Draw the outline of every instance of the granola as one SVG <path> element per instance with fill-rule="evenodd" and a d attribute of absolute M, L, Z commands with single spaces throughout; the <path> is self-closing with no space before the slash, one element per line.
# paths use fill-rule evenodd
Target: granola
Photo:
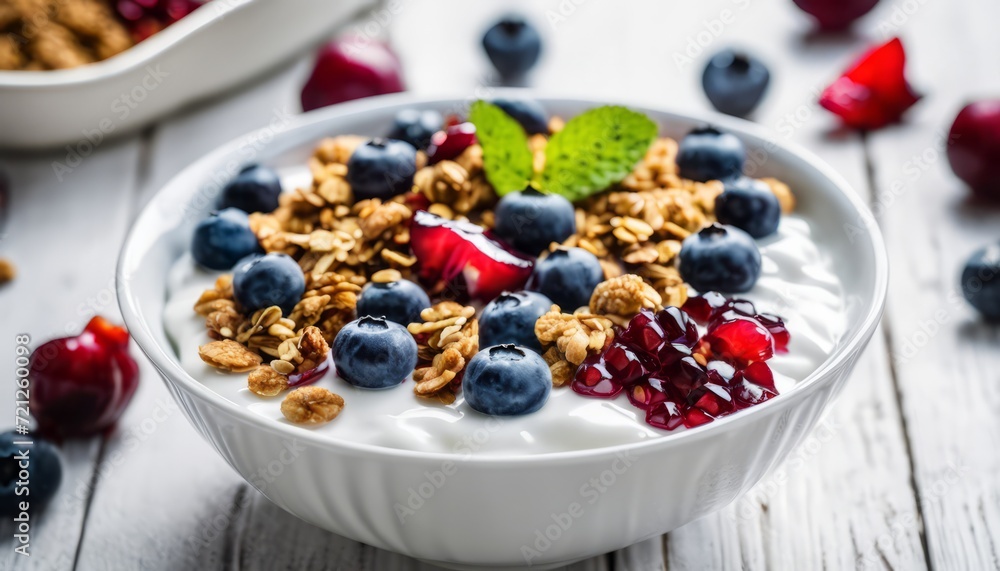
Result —
<path fill-rule="evenodd" d="M 219 341 L 213 341 L 199 347 L 199 356 L 208 365 L 228 372 L 245 372 L 255 369 L 263 360 L 261 356 L 251 351 L 245 346 L 232 340 L 227 339 Z"/>
<path fill-rule="evenodd" d="M 308 161 L 312 182 L 282 194 L 276 210 L 250 214 L 250 226 L 264 251 L 284 253 L 296 259 L 306 279 L 305 293 L 286 316 L 275 306 L 246 315 L 234 297 L 231 276 L 222 276 L 198 299 L 194 310 L 205 318 L 206 329 L 213 342 L 200 348 L 200 356 L 213 367 L 249 373 L 248 388 L 260 396 L 275 396 L 288 389 L 289 376 L 317 369 L 325 362 L 338 331 L 356 318 L 358 297 L 364 284 L 395 282 L 416 277 L 417 258 L 410 245 L 411 222 L 416 225 L 425 210 L 440 217 L 493 228 L 495 219 L 492 209 L 498 199 L 484 172 L 483 147 L 473 143 L 456 156 L 437 161 L 418 150 L 411 191 L 391 198 L 356 200 L 348 179 L 348 160 L 365 138 L 349 135 L 322 139 Z M 715 200 L 724 189 L 720 181 L 697 182 L 679 177 L 676 159 L 679 144 L 670 138 L 656 138 L 634 170 L 620 182 L 575 203 L 576 232 L 554 247 L 579 247 L 598 257 L 605 279 L 594 289 L 588 305 L 568 314 L 555 305 L 533 324 L 555 387 L 570 383 L 585 360 L 607 348 L 614 338 L 616 326 L 625 327 L 640 310 L 684 305 L 689 291 L 677 267 L 683 240 L 715 221 Z M 415 395 L 445 403 L 455 402 L 466 366 L 479 349 L 478 308 L 453 301 L 440 301 L 420 313 L 420 320 L 406 325 L 417 344 L 418 364 L 412 374 Z M 282 411 L 291 422 L 322 422 L 337 416 L 344 400 L 324 389 L 305 387 L 290 392 L 282 404 Z M 536 134 L 527 139 L 535 174 L 545 169 L 548 135 Z M 777 197 L 785 213 L 794 209 L 794 197 L 788 186 L 776 179 L 762 179 Z M 443 284 L 429 288 L 431 299 L 443 298 Z M 549 133 L 559 132 L 565 122 L 552 117 Z"/>
<path fill-rule="evenodd" d="M 422 322 L 410 323 L 407 328 L 418 342 L 418 357 L 425 366 L 419 366 L 413 373 L 415 395 L 426 397 L 435 397 L 446 403 L 453 402 L 458 388 L 455 380 L 479 348 L 478 321 L 475 317 L 476 311 L 474 307 L 466 306 L 447 300 L 421 311 Z"/>
<path fill-rule="evenodd" d="M 319 424 L 329 422 L 338 416 L 346 404 L 342 397 L 324 388 L 315 386 L 307 386 L 295 389 L 286 396 L 281 404 L 281 411 L 285 418 L 291 422 L 299 424 Z"/>
<path fill-rule="evenodd" d="M 106 59 L 131 47 L 134 40 L 125 25 L 115 15 L 111 3 L 104 0 L 11 0 L 0 6 L 0 70 L 47 70 L 71 68 Z"/>

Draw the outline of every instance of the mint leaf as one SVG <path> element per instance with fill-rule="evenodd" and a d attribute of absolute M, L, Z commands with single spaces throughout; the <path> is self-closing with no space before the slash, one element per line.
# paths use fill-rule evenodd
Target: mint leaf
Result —
<path fill-rule="evenodd" d="M 546 163 L 538 184 L 543 191 L 557 193 L 572 201 L 576 201 L 603 190 L 625 178 L 643 157 L 656 137 L 657 125 L 645 115 L 620 106 L 606 106 L 592 109 L 568 121 L 562 130 L 551 137 L 546 148 Z"/>
<path fill-rule="evenodd" d="M 525 132 L 521 125 L 497 106 L 485 101 L 479 100 L 471 105 L 469 119 L 476 127 L 476 137 L 483 150 L 483 158 L 485 175 L 497 194 L 502 196 L 510 192 L 523 190 L 532 176 L 533 159 Z"/>

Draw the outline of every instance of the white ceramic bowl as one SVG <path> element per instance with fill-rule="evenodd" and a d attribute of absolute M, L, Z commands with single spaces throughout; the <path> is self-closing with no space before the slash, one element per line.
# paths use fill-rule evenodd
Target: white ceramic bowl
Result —
<path fill-rule="evenodd" d="M 808 378 L 773 400 L 703 426 L 635 444 L 589 450 L 516 457 L 421 453 L 333 441 L 307 429 L 269 421 L 217 396 L 183 370 L 164 331 L 163 315 L 167 269 L 186 250 L 194 224 L 210 209 L 219 184 L 246 162 L 244 141 L 232 142 L 186 169 L 165 186 L 141 214 L 125 244 L 119 266 L 119 298 L 125 321 L 136 342 L 154 363 L 191 422 L 240 474 L 278 505 L 310 523 L 355 540 L 447 566 L 465 568 L 496 566 L 555 566 L 613 550 L 671 530 L 729 504 L 756 483 L 807 434 L 844 383 L 879 321 L 887 285 L 887 261 L 880 234 L 864 204 L 837 174 L 808 153 L 772 143 L 754 124 L 718 116 L 694 117 L 638 107 L 659 122 L 663 134 L 679 137 L 694 126 L 709 121 L 740 136 L 763 176 L 772 174 L 788 182 L 797 193 L 800 211 L 814 226 L 816 240 L 831 252 L 847 298 L 848 328 L 833 354 Z M 468 103 L 462 100 L 422 100 L 403 94 L 364 100 L 304 115 L 291 128 L 273 137 L 255 159 L 276 166 L 303 164 L 320 137 L 336 134 L 384 134 L 396 110 L 415 105 L 453 111 Z M 568 118 L 603 102 L 538 97 L 551 112 Z"/>
<path fill-rule="evenodd" d="M 375 5 L 377 0 L 213 0 L 173 25 L 128 50 L 109 59 L 74 69 L 32 72 L 0 70 L 0 148 L 38 148 L 67 145 L 84 157 L 105 139 L 128 133 L 186 104 L 224 90 L 278 64 L 362 11 Z"/>

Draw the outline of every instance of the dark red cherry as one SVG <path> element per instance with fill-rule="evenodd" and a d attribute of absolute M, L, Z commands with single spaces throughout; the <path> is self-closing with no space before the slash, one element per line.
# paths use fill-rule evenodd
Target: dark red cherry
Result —
<path fill-rule="evenodd" d="M 84 437 L 103 431 L 114 425 L 131 399 L 138 385 L 138 365 L 128 352 L 129 336 L 126 330 L 107 321 L 101 317 L 93 317 L 79 336 L 51 340 L 38 347 L 32 354 L 29 366 L 29 377 L 31 381 L 30 408 L 42 434 L 62 438 Z"/>

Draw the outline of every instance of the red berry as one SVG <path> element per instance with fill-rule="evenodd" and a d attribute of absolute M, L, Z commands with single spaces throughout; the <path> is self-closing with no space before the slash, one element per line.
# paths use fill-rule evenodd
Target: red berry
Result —
<path fill-rule="evenodd" d="M 694 407 L 696 408 L 690 408 L 685 411 L 683 422 L 686 428 L 693 428 L 710 422 L 715 419 L 701 409 Z"/>
<path fill-rule="evenodd" d="M 693 406 L 702 410 L 713 417 L 718 417 L 733 412 L 735 408 L 733 397 L 727 388 L 721 385 L 713 383 L 707 383 L 689 395 L 688 400 Z"/>
<path fill-rule="evenodd" d="M 772 336 L 766 328 L 754 319 L 748 318 L 737 318 L 720 324 L 710 331 L 706 337 L 714 354 L 727 361 L 737 365 L 744 365 L 758 361 L 765 361 L 773 357 L 774 342 Z"/>
<path fill-rule="evenodd" d="M 452 160 L 458 157 L 467 148 L 475 144 L 477 140 L 475 126 L 471 123 L 466 122 L 448 126 L 444 131 L 440 131 L 432 135 L 430 144 L 427 150 L 428 162 L 432 164 L 445 160 Z"/>
<path fill-rule="evenodd" d="M 841 30 L 847 28 L 854 21 L 867 13 L 877 4 L 879 0 L 794 0 L 795 4 L 801 9 L 816 18 L 821 28 L 827 30 Z"/>
<path fill-rule="evenodd" d="M 346 101 L 372 96 L 403 91 L 402 72 L 399 60 L 387 44 L 359 37 L 350 37 L 329 42 L 320 49 L 312 73 L 301 91 L 301 102 L 304 112 Z"/>
<path fill-rule="evenodd" d="M 753 317 L 764 326 L 771 334 L 774 341 L 776 351 L 780 353 L 786 353 L 790 339 L 790 334 L 781 318 L 770 314 L 758 314 Z"/>
<path fill-rule="evenodd" d="M 759 362 L 752 364 L 742 371 L 738 372 L 733 383 L 732 394 L 738 407 L 743 408 L 764 402 L 777 395 L 777 391 L 774 384 L 773 374 L 766 363 Z"/>
<path fill-rule="evenodd" d="M 139 42 L 158 32 L 188 15 L 203 4 L 205 0 L 118 0 L 115 4 L 116 11 L 131 33 L 135 42 Z"/>
<path fill-rule="evenodd" d="M 903 113 L 920 99 L 920 95 L 914 92 L 904 76 L 905 52 L 900 40 L 896 38 L 867 52 L 846 72 L 821 93 L 819 104 L 840 117 L 846 126 L 857 129 L 877 129 L 899 120 Z"/>
<path fill-rule="evenodd" d="M 31 356 L 29 371 L 31 382 L 30 403 L 31 411 L 38 422 L 41 433 L 62 438 L 87 436 L 107 429 L 116 422 L 134 394 L 138 383 L 138 364 L 128 353 L 129 337 L 126 329 L 114 325 L 100 317 L 94 317 L 79 336 L 50 340 L 37 348 Z"/>
<path fill-rule="evenodd" d="M 411 248 L 420 265 L 420 279 L 435 288 L 445 285 L 451 288 L 453 294 L 460 299 L 470 297 L 485 302 L 489 302 L 504 291 L 516 291 L 522 289 L 530 276 L 534 265 L 533 259 L 514 252 L 501 242 L 487 235 L 482 227 L 466 222 L 447 220 L 425 211 L 417 211 L 411 222 Z"/>
<path fill-rule="evenodd" d="M 670 400 L 664 400 L 650 407 L 647 412 L 645 419 L 647 423 L 654 427 L 669 430 L 674 430 L 684 424 L 684 411 L 678 403 Z"/>
<path fill-rule="evenodd" d="M 985 197 L 1000 200 L 1000 100 L 987 100 L 971 103 L 964 107 L 956 117 L 950 130 L 947 154 L 950 165 L 955 174 L 965 182 L 974 192 Z"/>
<path fill-rule="evenodd" d="M 607 369 L 605 364 L 599 356 L 590 356 L 578 369 L 571 385 L 573 391 L 585 396 L 591 396 L 605 398 L 610 398 L 618 395 L 623 389 L 623 385 L 617 381 Z"/>
<path fill-rule="evenodd" d="M 291 388 L 308 385 L 318 381 L 329 368 L 331 357 L 329 354 L 326 360 L 314 368 L 298 373 L 288 375 L 288 386 Z"/>
<path fill-rule="evenodd" d="M 662 390 L 663 381 L 660 379 L 650 378 L 632 385 L 627 392 L 627 396 L 630 402 L 635 406 L 643 410 L 648 410 L 667 399 L 667 395 Z"/>
<path fill-rule="evenodd" d="M 682 308 L 688 315 L 698 323 L 704 325 L 714 319 L 720 309 L 725 307 L 729 301 L 723 294 L 716 292 L 708 292 L 700 296 L 691 297 L 687 299 Z"/>

